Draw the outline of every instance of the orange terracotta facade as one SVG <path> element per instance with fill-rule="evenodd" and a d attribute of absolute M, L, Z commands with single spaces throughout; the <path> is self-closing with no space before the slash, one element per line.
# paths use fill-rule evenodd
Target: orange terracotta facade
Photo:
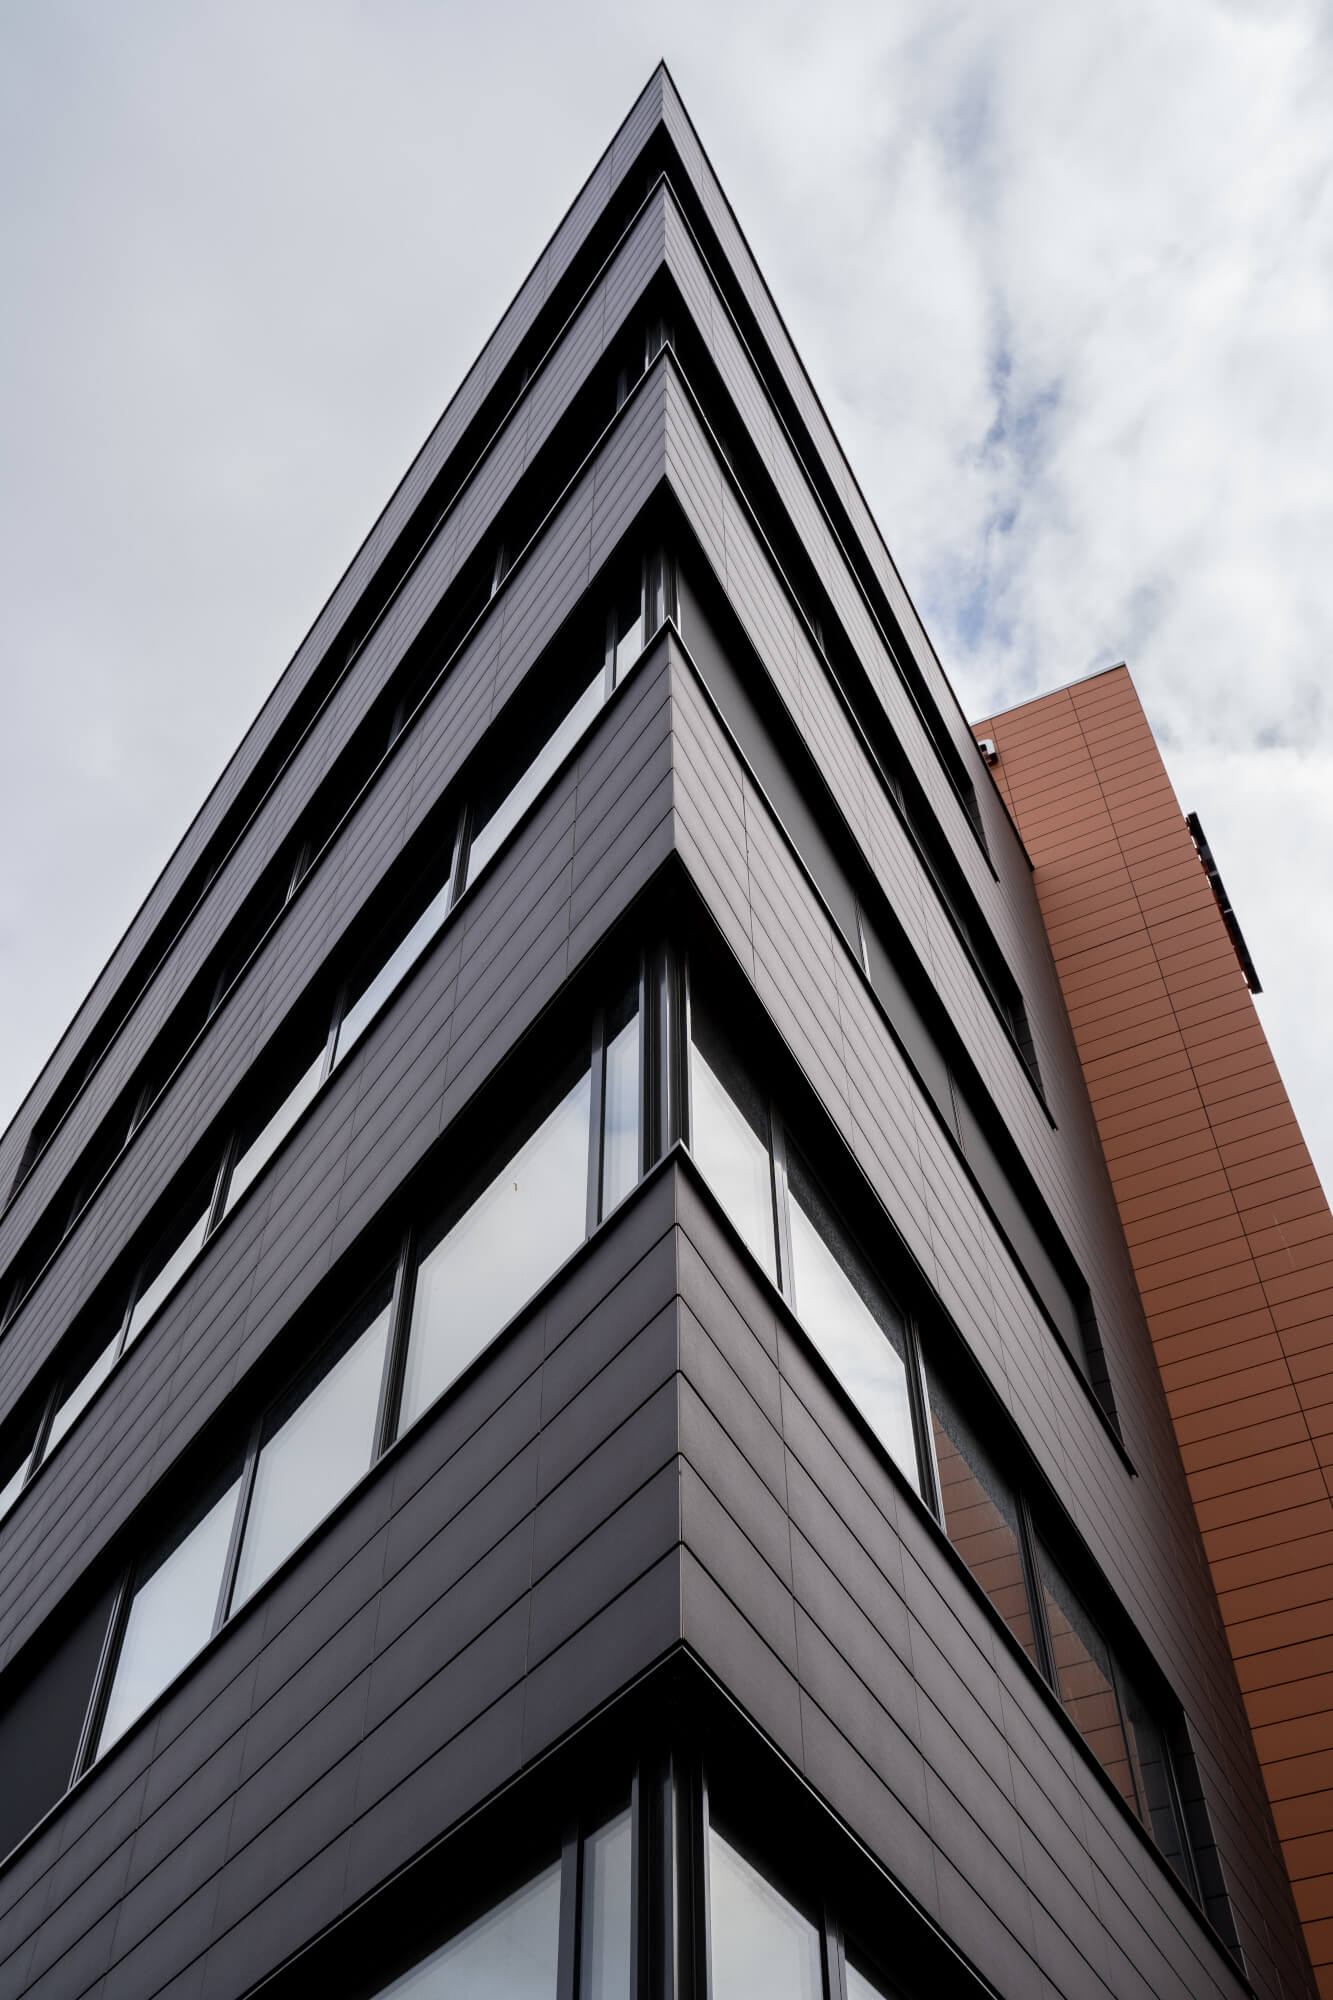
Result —
<path fill-rule="evenodd" d="M 1333 1219 L 1261 1026 L 1230 936 L 1127 671 L 1121 666 L 975 725 L 999 752 L 993 772 L 1027 847 L 1254 1736 L 1320 1992 L 1333 2000 Z"/>

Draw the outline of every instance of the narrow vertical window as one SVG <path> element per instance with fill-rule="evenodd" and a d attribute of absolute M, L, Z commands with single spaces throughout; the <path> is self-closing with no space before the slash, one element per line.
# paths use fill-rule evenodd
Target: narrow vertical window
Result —
<path fill-rule="evenodd" d="M 808 1336 L 914 1489 L 920 1492 L 920 1475 L 908 1372 L 907 1338 L 904 1320 L 881 1290 L 799 1157 L 792 1153 L 788 1163 L 793 1306 Z"/>
<path fill-rule="evenodd" d="M 708 1839 L 711 1991 L 715 2000 L 823 2000 L 820 1933 L 814 1924 L 712 1828 Z"/>
<path fill-rule="evenodd" d="M 608 1020 L 604 1061 L 601 1217 L 607 1216 L 638 1182 L 641 1158 L 641 1036 L 637 988 Z"/>
<path fill-rule="evenodd" d="M 1021 1550 L 1017 1500 L 951 1402 L 933 1371 L 929 1371 L 929 1403 L 943 1523 L 949 1539 L 1034 1666 L 1041 1667 Z"/>
<path fill-rule="evenodd" d="M 370 1467 L 389 1320 L 387 1299 L 374 1310 L 369 1326 L 349 1336 L 322 1360 L 314 1380 L 305 1380 L 269 1415 L 260 1447 L 232 1597 L 232 1609 L 239 1607 L 311 1532 Z"/>
<path fill-rule="evenodd" d="M 626 1810 L 584 1841 L 579 1956 L 579 2000 L 628 2000 L 631 1984 L 631 1814 Z"/>
<path fill-rule="evenodd" d="M 591 1078 L 586 1069 L 468 1208 L 429 1245 L 417 1270 L 399 1425 L 405 1429 L 449 1386 L 583 1240 L 586 1232 Z"/>
<path fill-rule="evenodd" d="M 777 1274 L 769 1120 L 767 1108 L 734 1061 L 706 1016 L 694 1011 L 690 1055 L 690 1144 L 695 1160 L 748 1247 L 775 1283 Z"/>
<path fill-rule="evenodd" d="M 238 1477 L 178 1534 L 134 1588 L 94 1753 L 97 1757 L 118 1740 L 209 1639 L 213 1632 L 240 1483 Z"/>
<path fill-rule="evenodd" d="M 1059 1696 L 1069 1716 L 1132 1811 L 1139 1811 L 1109 1649 L 1078 1597 L 1041 1543 L 1037 1545 L 1043 1604 Z"/>

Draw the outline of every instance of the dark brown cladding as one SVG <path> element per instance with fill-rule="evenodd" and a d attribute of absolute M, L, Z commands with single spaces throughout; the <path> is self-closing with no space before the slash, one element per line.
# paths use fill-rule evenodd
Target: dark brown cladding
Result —
<path fill-rule="evenodd" d="M 1333 1994 L 1333 1218 L 1260 1023 L 1237 952 L 1128 673 L 1122 666 L 975 725 L 1000 753 L 993 772 L 1024 839 L 1088 1086 L 1290 1878 L 1323 1995 Z"/>

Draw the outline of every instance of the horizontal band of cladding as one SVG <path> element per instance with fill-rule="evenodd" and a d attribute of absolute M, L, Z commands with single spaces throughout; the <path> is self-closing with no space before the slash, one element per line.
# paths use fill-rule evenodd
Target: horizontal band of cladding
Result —
<path fill-rule="evenodd" d="M 464 950 L 469 928 L 486 926 L 498 906 L 521 914 L 512 929 L 490 923 L 489 955 L 505 969 L 461 997 L 451 958 L 458 940 L 450 932 L 404 987 L 344 1072 L 336 1071 L 249 1204 L 241 1204 L 16 1506 L 0 1538 L 0 1628 L 6 1653 L 61 1583 L 61 1565 L 89 1555 L 176 1457 L 272 1337 L 274 1318 L 286 1318 L 381 1209 L 403 1179 L 665 857 L 666 841 L 636 838 L 604 882 L 598 903 L 577 920 L 571 910 L 583 875 L 575 840 L 578 759 L 536 812 L 525 836 L 459 912 Z M 629 682 L 584 751 L 590 763 L 633 699 L 644 703 L 653 693 L 652 662 L 639 682 Z M 533 859 L 545 851 L 556 864 L 550 889 L 522 916 L 533 885 Z M 659 822 L 668 832 L 670 781 L 647 772 Z M 393 1102 L 391 1118 L 370 1118 L 370 1106 Z M 551 850 L 551 831 L 564 816 L 570 827 Z M 582 812 L 595 816 L 602 796 L 594 792 Z M 659 689 L 658 728 L 666 727 Z"/>
<path fill-rule="evenodd" d="M 709 1494 L 708 1505 L 682 1506 L 686 1545 L 735 1611 L 697 1609 L 702 1625 L 692 1626 L 687 1592 L 686 1636 L 717 1666 L 741 1701 L 771 1710 L 770 1725 L 800 1762 L 804 1738 L 794 1704 L 797 1686 L 808 1688 L 907 1814 L 903 1840 L 951 1851 L 940 1828 L 937 1783 L 964 1802 L 975 1827 L 988 1824 L 995 1852 L 1018 1850 L 1017 1810 L 1030 1837 L 1045 1843 L 1061 1871 L 1081 1859 L 1089 1806 L 1099 1813 L 1130 1907 L 1148 1894 L 1176 1936 L 1189 1939 L 1182 1985 L 1144 1983 L 1121 1991 L 1231 1991 L 1234 1976 L 1210 1943 L 1206 1948 L 1219 1988 L 1195 1986 L 1197 1939 L 1188 1905 L 1081 1756 L 1013 1651 L 995 1643 L 993 1625 L 969 1588 L 940 1566 L 935 1532 L 899 1493 L 876 1452 L 834 1404 L 791 1334 L 778 1335 L 753 1278 L 697 1198 L 682 1201 L 682 1301 L 694 1310 L 682 1322 L 682 1456 Z M 1083 1861 L 1083 1920 L 1093 1932 L 1101 1925 L 1091 1867 Z M 1002 1739 L 993 1720 L 1012 1704 L 1029 1719 L 1021 1732 L 1008 1722 Z M 803 1767 L 818 1790 L 841 1804 L 816 1759 Z M 724 1504 L 751 1554 L 715 1526 Z M 874 1725 L 855 1722 L 873 1688 L 877 1693 Z M 809 1654 L 816 1636 L 820 1658 L 838 1664 L 834 1684 Z M 784 1548 L 775 1527 L 789 1506 L 792 1541 Z M 1003 1780 L 1013 1758 L 1018 1793 Z M 741 1644 L 737 1612 L 753 1635 Z"/>
<path fill-rule="evenodd" d="M 421 500 L 461 442 L 493 383 L 499 378 L 573 258 L 618 191 L 660 121 L 662 77 L 654 76 L 585 184 L 349 566 L 99 976 L 56 1053 L 60 1066 L 48 1065 L 27 1101 L 37 1114 L 75 1055 L 81 1023 L 90 1025 L 181 886 L 236 795 Z M 0 1172 L 6 1185 L 12 1178 L 23 1134 L 12 1126 L 0 1144 Z"/>
<path fill-rule="evenodd" d="M 112 1258 L 178 1171 L 186 1149 L 226 1102 L 370 897 L 386 865 L 447 790 L 490 719 L 502 682 L 511 693 L 550 639 L 567 606 L 555 576 L 578 578 L 568 587 L 580 595 L 606 552 L 607 530 L 595 524 L 596 463 L 552 525 L 549 538 L 563 549 L 559 573 L 540 546 L 515 580 L 542 613 L 511 637 L 484 632 L 466 649 L 377 776 L 155 1106 L 136 1138 L 64 1243 L 0 1343 L 0 1407 L 8 1406 L 97 1284 Z M 650 416 L 611 440 L 606 451 L 635 460 L 635 489 L 626 506 L 640 504 L 659 476 L 661 424 Z M 614 539 L 629 526 L 629 511 L 616 521 Z"/>
<path fill-rule="evenodd" d="M 1158 1629 L 1152 1633 L 1161 1657 L 1174 1662 L 1175 1673 L 1195 1684 L 1214 1685 L 1224 1665 L 1214 1656 L 1210 1673 L 1205 1652 L 1203 1668 L 1188 1647 L 1182 1652 L 1179 1644 L 1162 1644 L 1163 1630 L 1179 1622 L 1179 1592 L 1194 1600 L 1199 1598 L 1199 1578 L 1191 1566 L 1164 1552 L 1186 1545 L 1178 1530 L 1188 1527 L 1188 1514 L 1172 1534 L 1165 1524 L 1172 1518 L 1169 1508 L 1163 1515 L 1161 1497 L 1156 1498 L 1157 1542 L 1149 1559 L 1137 1558 L 1139 1567 L 1131 1574 L 1126 1567 L 1136 1556 L 1125 1557 L 1114 1537 L 1125 1534 L 1118 1483 L 1110 1485 L 1101 1499 L 1088 1487 L 1084 1461 L 1090 1454 L 1071 1445 L 1071 1458 L 1056 1483 L 1106 1567 L 1149 1630 L 1143 1611 L 1145 1601 L 1154 1606 Z M 1063 1411 L 1034 1419 L 1021 1400 L 1021 1370 L 1016 1381 L 1012 1372 L 1003 1365 L 998 1379 L 1003 1396 L 1018 1410 L 1020 1422 L 1046 1464 L 1068 1444 L 1069 1422 Z M 1050 1372 L 1048 1357 L 1034 1350 L 1026 1371 L 1041 1398 Z M 807 982 L 815 959 L 808 949 L 801 957 Z M 881 1057 L 865 1065 L 867 1074 L 882 1066 Z M 1195 1631 L 1209 1629 L 1196 1601 L 1201 1622 Z M 1119 1527 L 1108 1536 L 1106 1526 L 1115 1520 Z M 875 1182 L 874 1163 L 863 1160 Z M 716 798 L 716 784 L 710 780 L 709 795 Z M 1159 1441 L 1169 1450 L 1169 1435 Z M 955 1308 L 958 1319 L 965 1323 L 965 1315 Z M 686 809 L 683 793 L 679 810 Z M 885 1196 L 893 1210 L 892 1194 Z M 800 1054 L 799 1037 L 794 1045 Z"/>
<path fill-rule="evenodd" d="M 17 1943 L 29 1928 L 68 1933 L 96 1917 L 88 1902 L 120 1856 L 118 1959 L 216 1873 L 222 1885 L 215 1928 L 238 1917 L 345 1826 L 375 1814 L 381 1877 L 411 1853 L 391 1797 L 510 1686 L 530 1689 L 523 1761 L 544 1747 L 542 1655 L 555 1660 L 565 1627 L 597 1619 L 623 1601 L 621 1646 L 639 1636 L 634 1672 L 655 1654 L 629 1604 L 637 1579 L 678 1541 L 678 1501 L 651 1466 L 675 1464 L 674 1398 L 666 1393 L 676 1368 L 671 1180 L 661 1175 L 583 1257 L 569 1283 L 505 1342 L 501 1355 L 382 1464 L 301 1562 L 287 1567 L 267 1602 L 239 1614 L 161 1707 L 157 1721 L 96 1767 L 62 1809 L 60 1885 L 42 1907 L 41 1838 L 0 1874 L 5 1936 Z M 144 1788 L 123 1770 L 145 1734 L 155 1741 Z M 537 1635 L 558 1598 L 561 1622 L 543 1647 Z M 326 1788 L 339 1768 L 352 1778 L 335 1805 Z M 571 1417 L 578 1434 L 573 1465 L 559 1431 Z M 450 1820 L 448 1793 L 436 1798 L 436 1833 Z M 616 1577 L 607 1564 L 608 1534 L 623 1548 Z M 577 1414 L 581 1400 L 599 1395 L 592 1416 Z M 553 1400 L 545 1387 L 559 1365 Z M 128 1822 L 117 1804 L 132 1798 Z"/>
<path fill-rule="evenodd" d="M 691 504 L 696 487 L 682 483 L 687 464 L 707 465 L 707 478 L 725 499 L 724 471 L 690 408 L 673 398 L 668 465 L 688 514 L 801 732 L 823 766 L 824 776 L 849 817 L 854 835 L 871 861 L 929 974 L 934 976 L 1010 1131 L 1016 1136 L 1063 1233 L 1103 1302 L 1114 1300 L 1118 1313 L 1136 1315 L 1135 1297 L 1085 1106 L 1081 1118 L 1067 1117 L 1073 1133 L 1054 1133 L 1033 1100 L 1030 1083 L 988 1000 L 978 1004 L 976 974 L 952 927 L 941 920 L 937 895 L 830 687 L 820 659 L 807 642 L 745 521 L 734 509 L 714 518 L 714 508 Z M 1046 986 L 1052 1030 L 1068 1042 L 1060 1000 L 1047 966 Z M 762 608 L 775 602 L 787 609 L 782 646 Z M 1066 1097 L 1072 1113 L 1076 1098 L 1085 1096 L 1075 1070 Z M 837 746 L 831 759 L 819 754 L 825 743 Z M 1073 1069 L 1072 1051 L 1066 1051 L 1065 1069 Z"/>
<path fill-rule="evenodd" d="M 200 966 L 299 820 L 324 775 L 398 667 L 465 557 L 486 537 L 530 455 L 569 405 L 595 359 L 615 337 L 662 260 L 663 195 L 658 191 L 568 331 L 530 395 L 547 386 L 545 421 L 540 429 L 525 402 L 501 433 L 496 447 L 507 476 L 497 480 L 488 460 L 428 543 L 388 617 L 316 721 L 178 937 L 82 1097 L 0 1223 L 0 1266 L 8 1259 L 142 1061 Z M 513 606 L 532 598 L 517 576 L 510 575 L 494 614 L 509 624 Z M 524 439 L 521 452 L 504 449 L 509 430 Z M 608 296 L 613 289 L 621 304 L 618 316 L 611 313 Z M 596 354 L 587 355 L 589 329 L 595 337 Z"/>

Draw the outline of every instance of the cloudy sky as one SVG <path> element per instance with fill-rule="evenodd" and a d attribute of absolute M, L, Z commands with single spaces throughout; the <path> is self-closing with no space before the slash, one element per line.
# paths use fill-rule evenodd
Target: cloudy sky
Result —
<path fill-rule="evenodd" d="M 984 714 L 1123 657 L 1129 661 L 1185 808 L 1200 812 L 1266 988 L 1258 1005 L 1327 1186 L 1333 1187 L 1333 893 L 1333 31 L 1327 0 L 923 0 L 535 5 L 353 0 L 6 0 L 0 11 L 0 633 L 0 1125 L 8 1119 L 236 741 L 659 55 L 666 56 L 968 713 Z"/>

